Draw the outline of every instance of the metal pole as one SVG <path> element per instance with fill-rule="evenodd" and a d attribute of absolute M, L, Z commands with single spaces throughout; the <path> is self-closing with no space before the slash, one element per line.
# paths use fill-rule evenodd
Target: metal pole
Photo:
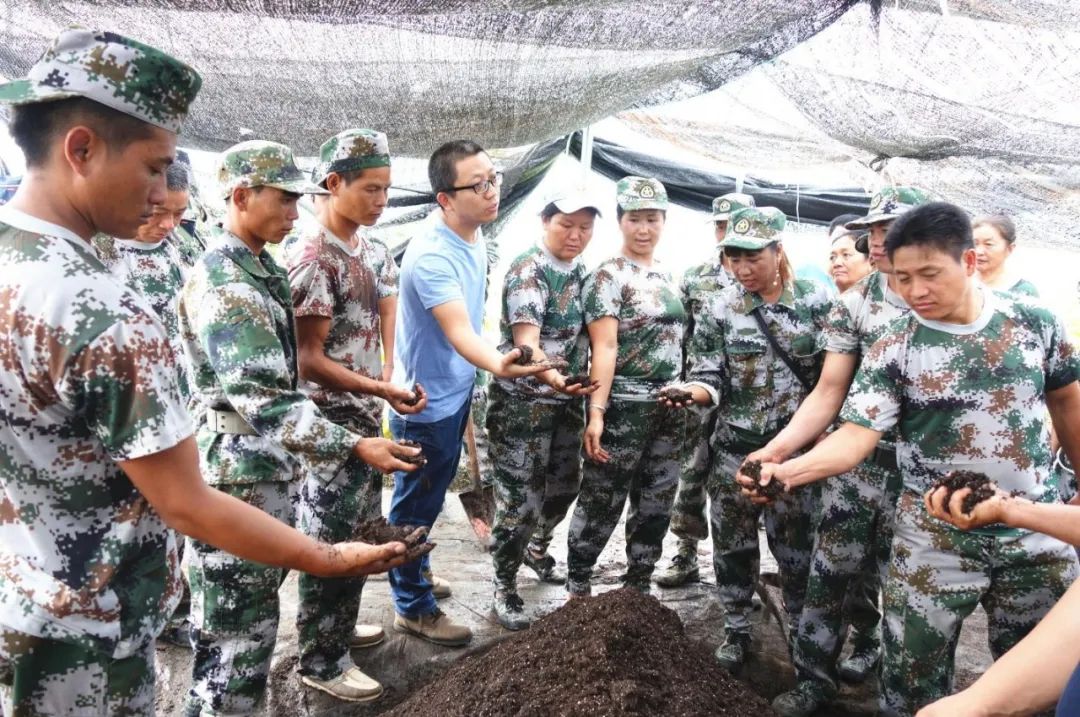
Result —
<path fill-rule="evenodd" d="M 582 143 L 580 160 L 582 168 L 583 179 L 582 183 L 583 185 L 588 183 L 591 171 L 593 148 L 593 133 L 590 125 L 582 129 Z"/>

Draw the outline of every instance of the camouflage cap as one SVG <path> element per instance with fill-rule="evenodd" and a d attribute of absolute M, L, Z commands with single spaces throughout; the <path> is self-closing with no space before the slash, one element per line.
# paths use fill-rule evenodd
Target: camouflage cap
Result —
<path fill-rule="evenodd" d="M 709 222 L 728 221 L 731 213 L 739 209 L 757 206 L 754 198 L 750 195 L 742 193 L 729 193 L 714 199 L 712 203 L 712 214 L 708 220 Z"/>
<path fill-rule="evenodd" d="M 786 218 L 782 211 L 774 207 L 744 207 L 731 213 L 725 238 L 720 245 L 723 249 L 740 249 L 752 251 L 760 250 L 770 245 L 782 241 Z"/>
<path fill-rule="evenodd" d="M 62 32 L 29 71 L 26 78 L 0 84 L 0 103 L 16 106 L 79 97 L 84 97 L 172 132 L 178 132 L 202 83 L 201 78 L 193 68 L 159 50 L 115 33 L 77 28 L 71 28 Z"/>
<path fill-rule="evenodd" d="M 668 199 L 666 189 L 658 179 L 635 176 L 627 176 L 617 182 L 617 203 L 624 211 L 647 210 L 653 209 L 660 210 L 668 210 Z"/>
<path fill-rule="evenodd" d="M 320 161 L 312 171 L 312 181 L 322 187 L 327 177 L 331 172 L 341 173 L 370 168 L 391 166 L 387 138 L 383 133 L 368 129 L 350 129 L 339 133 L 322 144 L 320 148 Z"/>
<path fill-rule="evenodd" d="M 223 153 L 219 164 L 218 175 L 222 196 L 229 197 L 235 188 L 265 186 L 300 194 L 328 194 L 325 190 L 310 182 L 296 165 L 291 149 L 282 144 L 261 140 L 250 140 L 232 146 Z"/>
<path fill-rule="evenodd" d="M 866 228 L 873 224 L 893 220 L 913 208 L 931 201 L 930 194 L 918 188 L 902 186 L 903 187 L 885 187 L 878 191 L 872 198 L 868 215 L 845 224 L 846 229 Z"/>

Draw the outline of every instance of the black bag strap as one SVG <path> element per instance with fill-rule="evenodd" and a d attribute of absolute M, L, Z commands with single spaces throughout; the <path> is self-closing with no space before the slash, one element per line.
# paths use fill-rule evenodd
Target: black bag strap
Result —
<path fill-rule="evenodd" d="M 751 312 L 761 331 L 765 336 L 773 350 L 797 379 L 808 393 L 813 389 L 813 385 L 802 373 L 787 352 L 781 347 L 772 333 L 769 329 L 761 311 L 762 306 L 758 305 Z"/>

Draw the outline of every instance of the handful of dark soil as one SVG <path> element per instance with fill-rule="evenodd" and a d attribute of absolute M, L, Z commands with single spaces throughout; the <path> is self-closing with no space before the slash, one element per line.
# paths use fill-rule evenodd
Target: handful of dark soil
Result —
<path fill-rule="evenodd" d="M 530 629 L 503 640 L 485 652 L 465 657 L 387 714 L 402 716 L 479 717 L 556 715 L 570 717 L 644 716 L 687 717 L 759 717 L 773 714 L 768 703 L 720 667 L 706 644 L 688 638 L 677 614 L 652 597 L 625 588 L 572 602 L 533 623 Z"/>
<path fill-rule="evenodd" d="M 411 562 L 430 552 L 436 547 L 436 543 L 422 541 L 428 533 L 428 529 L 414 526 L 395 526 L 388 523 L 382 516 L 378 518 L 366 521 L 360 524 L 354 534 L 352 539 L 376 545 L 392 542 L 403 542 L 407 546 L 406 557 L 407 561 Z"/>
<path fill-rule="evenodd" d="M 590 388 L 597 382 L 593 382 L 588 374 L 577 374 L 566 377 L 566 386 L 579 385 L 585 388 Z"/>
<path fill-rule="evenodd" d="M 970 488 L 972 492 L 966 496 L 962 502 L 961 509 L 964 514 L 970 514 L 976 505 L 994 496 L 996 491 L 994 483 L 985 474 L 968 471 L 955 471 L 943 477 L 934 485 L 933 490 L 942 487 L 947 489 L 948 493 L 945 499 L 946 507 L 952 496 L 956 491 L 966 488 Z"/>
<path fill-rule="evenodd" d="M 560 359 L 547 359 L 543 361 L 533 361 L 534 349 L 528 345 L 518 345 L 514 347 L 522 352 L 514 363 L 518 365 L 531 367 L 538 366 L 542 366 L 548 369 L 553 369 L 561 371 L 566 370 L 569 366 L 568 360 Z"/>
<path fill-rule="evenodd" d="M 422 466 L 426 464 L 426 459 L 422 452 L 414 456 L 403 455 L 395 452 L 395 456 L 402 461 L 413 465 Z M 414 441 L 406 439 L 396 441 L 396 445 L 411 448 L 421 448 L 420 444 Z"/>
<path fill-rule="evenodd" d="M 693 394 L 689 391 L 676 387 L 665 387 L 658 392 L 658 397 L 676 403 L 685 404 L 693 402 Z"/>
<path fill-rule="evenodd" d="M 407 406 L 414 406 L 418 404 L 421 398 L 421 387 L 419 383 L 414 383 L 413 392 L 414 398 L 401 402 Z"/>
<path fill-rule="evenodd" d="M 762 485 L 761 480 L 762 465 L 760 461 L 754 460 L 744 462 L 740 469 L 741 473 L 755 481 L 758 485 L 751 490 L 757 495 L 768 498 L 773 499 L 779 498 L 784 492 L 784 487 L 780 481 L 773 479 L 767 484 Z"/>

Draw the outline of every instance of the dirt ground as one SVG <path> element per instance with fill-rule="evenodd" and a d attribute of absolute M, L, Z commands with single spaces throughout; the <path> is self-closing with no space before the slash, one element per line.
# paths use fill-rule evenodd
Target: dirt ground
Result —
<path fill-rule="evenodd" d="M 384 697 L 370 705 L 350 705 L 302 687 L 296 675 L 296 573 L 289 574 L 279 593 L 282 614 L 266 702 L 260 715 L 303 717 L 319 715 L 375 715 L 395 706 L 461 656 L 485 652 L 510 634 L 499 626 L 490 613 L 492 567 L 490 558 L 472 535 L 456 494 L 451 494 L 430 538 L 439 544 L 431 556 L 435 572 L 452 583 L 455 595 L 441 602 L 442 609 L 474 630 L 473 644 L 463 649 L 442 648 L 392 631 L 394 613 L 385 576 L 372 577 L 365 588 L 359 621 L 383 626 L 388 640 L 374 648 L 352 652 L 359 667 L 385 685 Z M 778 590 L 768 590 L 769 605 L 755 612 L 755 640 L 751 657 L 741 676 L 756 692 L 769 699 L 794 685 L 794 674 L 788 662 L 783 636 L 769 607 L 779 602 Z M 711 566 L 711 547 L 707 540 L 699 545 L 703 582 L 676 589 L 653 588 L 653 594 L 680 615 L 687 634 L 715 648 L 722 640 L 722 611 L 716 598 Z M 167 645 L 158 646 L 157 711 L 164 717 L 179 717 L 190 682 L 191 652 Z M 985 616 L 980 609 L 966 623 L 957 652 L 957 678 L 960 685 L 968 684 L 989 665 Z M 561 586 L 541 584 L 528 568 L 521 569 L 519 588 L 527 609 L 540 616 L 561 607 L 567 594 Z M 871 684 L 844 687 L 837 701 L 818 712 L 823 717 L 850 717 L 876 714 L 876 684 Z M 594 585 L 597 592 L 619 587 L 618 578 L 626 566 L 621 522 L 600 560 Z M 567 520 L 557 532 L 552 551 L 562 562 L 565 558 Z M 675 551 L 670 534 L 660 568 Z M 775 571 L 775 565 L 767 555 L 763 558 L 763 571 Z M 384 508 L 389 502 L 389 491 L 384 491 Z"/>

